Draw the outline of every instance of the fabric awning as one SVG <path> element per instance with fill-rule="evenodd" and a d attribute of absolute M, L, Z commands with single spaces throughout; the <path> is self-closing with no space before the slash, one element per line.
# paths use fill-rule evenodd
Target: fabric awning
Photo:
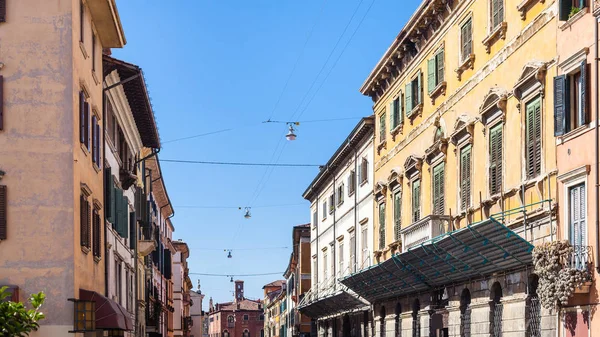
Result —
<path fill-rule="evenodd" d="M 504 225 L 493 219 L 489 219 L 482 222 L 470 225 L 464 228 L 441 235 L 399 254 L 379 264 L 344 278 L 340 282 L 371 303 L 387 298 L 401 296 L 434 289 L 447 285 L 475 278 L 484 277 L 498 271 L 509 270 L 532 264 L 531 252 L 534 246 Z"/>
<path fill-rule="evenodd" d="M 335 292 L 298 308 L 301 313 L 315 319 L 318 318 L 352 310 L 368 305 L 368 303 L 362 301 L 359 297 L 344 290 L 339 290 Z"/>
<path fill-rule="evenodd" d="M 128 313 L 126 309 L 116 302 L 96 292 L 82 289 L 80 289 L 80 299 L 82 300 L 95 302 L 95 308 L 96 328 L 103 330 L 120 330 L 129 331 L 133 330 L 133 323 L 129 313 Z"/>

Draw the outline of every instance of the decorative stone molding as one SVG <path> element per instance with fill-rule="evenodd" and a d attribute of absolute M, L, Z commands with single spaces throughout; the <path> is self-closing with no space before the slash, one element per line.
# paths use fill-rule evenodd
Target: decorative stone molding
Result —
<path fill-rule="evenodd" d="M 506 103 L 509 95 L 508 91 L 502 88 L 495 86 L 490 89 L 484 98 L 483 102 L 479 109 L 479 112 L 481 116 L 482 122 L 484 125 L 488 125 L 492 121 L 499 117 L 504 121 L 506 112 Z"/>
<path fill-rule="evenodd" d="M 537 91 L 543 98 L 545 90 L 544 84 L 547 70 L 547 63 L 540 61 L 531 61 L 524 65 L 519 78 L 513 89 L 513 94 L 519 101 L 523 98 Z M 520 110 L 520 101 L 517 108 Z"/>
<path fill-rule="evenodd" d="M 474 69 L 475 54 L 471 53 L 466 58 L 459 66 L 455 71 L 457 75 L 457 78 L 460 82 L 462 75 L 462 73 L 468 69 Z"/>
<path fill-rule="evenodd" d="M 490 54 L 491 50 L 491 46 L 498 38 L 505 39 L 506 37 L 507 26 L 507 22 L 502 22 L 482 41 L 486 48 L 486 53 Z"/>
<path fill-rule="evenodd" d="M 442 138 L 437 141 L 425 151 L 425 159 L 428 165 L 438 160 L 439 160 L 440 156 L 443 158 L 440 160 L 445 160 L 447 151 L 448 143 L 448 138 Z"/>
<path fill-rule="evenodd" d="M 380 197 L 384 197 L 387 192 L 387 186 L 386 182 L 379 180 L 381 181 L 376 182 L 374 188 L 374 193 L 378 198 Z"/>
<path fill-rule="evenodd" d="M 545 4 L 545 0 L 524 0 L 518 5 L 517 6 L 517 10 L 520 12 L 521 20 L 525 20 L 527 11 L 538 1 Z"/>
<path fill-rule="evenodd" d="M 391 171 L 389 177 L 388 175 L 388 179 L 387 183 L 390 189 L 393 190 L 395 186 L 402 186 L 403 177 L 404 175 L 403 170 L 399 167 L 394 167 Z"/>
<path fill-rule="evenodd" d="M 435 100 L 438 96 L 443 95 L 447 94 L 446 93 L 447 82 L 445 81 L 443 81 L 439 83 L 429 94 L 431 100 L 431 104 L 435 104 Z"/>
<path fill-rule="evenodd" d="M 381 142 L 380 142 L 377 147 L 377 154 L 379 155 L 381 152 L 381 150 L 387 148 L 387 141 L 385 140 Z"/>
<path fill-rule="evenodd" d="M 454 130 L 450 137 L 450 142 L 456 147 L 462 146 L 464 144 L 468 143 L 472 143 L 475 123 L 477 120 L 477 118 L 470 117 L 466 114 L 461 114 L 455 122 L 454 126 Z"/>
<path fill-rule="evenodd" d="M 421 157 L 414 155 L 410 155 L 406 160 L 404 165 L 405 175 L 408 179 L 421 172 L 423 159 Z"/>
<path fill-rule="evenodd" d="M 423 107 L 423 103 L 420 103 L 413 108 L 407 116 L 410 121 L 411 125 L 413 125 L 414 119 L 415 118 L 418 116 L 422 116 Z"/>
<path fill-rule="evenodd" d="M 404 123 L 402 122 L 401 122 L 390 132 L 391 134 L 393 142 L 394 141 L 396 140 L 396 136 L 399 134 L 402 134 L 403 127 Z"/>

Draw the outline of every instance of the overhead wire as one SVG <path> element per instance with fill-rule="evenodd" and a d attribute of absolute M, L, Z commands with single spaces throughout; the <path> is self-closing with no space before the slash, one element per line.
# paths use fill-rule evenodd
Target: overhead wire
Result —
<path fill-rule="evenodd" d="M 239 206 L 196 206 L 190 205 L 188 206 L 175 206 L 176 208 L 201 209 L 240 209 L 244 207 Z M 267 208 L 288 207 L 304 205 L 305 207 L 306 203 L 296 203 L 294 204 L 289 204 L 269 205 L 253 206 L 253 208 Z"/>
<path fill-rule="evenodd" d="M 296 164 L 290 163 L 286 164 L 272 163 L 259 163 L 237 162 L 231 162 L 209 161 L 182 160 L 174 159 L 161 159 L 160 162 L 174 163 L 197 164 L 217 165 L 240 166 L 267 166 L 290 167 L 318 167 L 323 166 L 320 164 Z"/>
<path fill-rule="evenodd" d="M 286 246 L 284 247 L 265 247 L 245 248 L 190 248 L 190 250 L 221 251 L 248 251 L 269 250 L 289 249 L 290 247 Z"/>
<path fill-rule="evenodd" d="M 259 276 L 276 275 L 283 274 L 283 272 L 274 272 L 270 273 L 265 273 L 245 274 L 221 274 L 201 273 L 188 273 L 191 275 L 213 276 L 236 277 L 244 277 Z"/>

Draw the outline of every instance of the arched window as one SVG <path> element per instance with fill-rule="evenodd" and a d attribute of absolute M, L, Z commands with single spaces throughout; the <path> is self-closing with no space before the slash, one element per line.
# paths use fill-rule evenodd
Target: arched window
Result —
<path fill-rule="evenodd" d="M 245 329 L 243 332 L 242 337 L 250 337 L 250 334 L 248 329 Z"/>
<path fill-rule="evenodd" d="M 460 314 L 461 312 L 460 321 L 460 336 L 466 337 L 470 337 L 471 325 L 471 306 L 470 308 L 471 301 L 471 297 L 469 289 L 465 288 L 461 293 L 460 304 Z"/>
<path fill-rule="evenodd" d="M 537 291 L 539 280 L 538 276 L 535 274 L 530 274 L 528 281 L 528 296 L 526 300 L 526 306 L 527 310 L 526 315 L 526 337 L 541 337 L 541 304 L 538 296 Z"/>
<path fill-rule="evenodd" d="M 386 337 L 385 321 L 386 313 L 385 306 L 382 306 L 380 310 L 380 337 Z"/>
<path fill-rule="evenodd" d="M 229 337 L 230 336 L 228 330 L 224 330 L 223 333 L 223 337 Z"/>
<path fill-rule="evenodd" d="M 412 322 L 412 336 L 415 337 L 420 337 L 421 333 L 420 320 L 420 313 L 419 315 L 420 307 L 420 303 L 418 299 L 415 299 L 413 303 L 412 314 L 413 321 Z"/>
<path fill-rule="evenodd" d="M 492 337 L 502 337 L 502 327 L 503 305 L 501 299 L 503 295 L 501 286 L 499 282 L 495 282 L 491 287 L 490 298 L 490 317 Z"/>
<path fill-rule="evenodd" d="M 400 303 L 398 303 L 396 304 L 395 313 L 395 337 L 401 337 L 401 307 Z"/>
<path fill-rule="evenodd" d="M 261 329 L 260 333 L 260 337 L 265 337 L 264 333 L 264 329 Z"/>
<path fill-rule="evenodd" d="M 235 320 L 233 315 L 229 315 L 227 318 L 227 327 L 229 328 L 233 328 L 235 325 Z"/>

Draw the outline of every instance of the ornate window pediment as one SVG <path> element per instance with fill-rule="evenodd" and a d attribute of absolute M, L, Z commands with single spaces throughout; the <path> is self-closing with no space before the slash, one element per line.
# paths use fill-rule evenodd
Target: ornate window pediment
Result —
<path fill-rule="evenodd" d="M 374 192 L 377 197 L 381 197 L 385 195 L 388 187 L 386 182 L 382 180 L 376 182 L 374 188 Z"/>
<path fill-rule="evenodd" d="M 533 93 L 538 92 L 543 96 L 544 94 L 544 83 L 547 67 L 547 63 L 540 61 L 531 61 L 524 65 L 519 78 L 513 89 L 513 95 L 519 100 Z"/>
<path fill-rule="evenodd" d="M 391 189 L 392 189 L 397 186 L 401 186 L 403 178 L 404 173 L 401 167 L 395 167 L 390 171 L 390 175 L 388 177 L 387 183 L 390 188 Z"/>
<path fill-rule="evenodd" d="M 458 146 L 464 143 L 471 143 L 474 131 L 474 126 L 477 121 L 477 118 L 468 116 L 467 114 L 461 114 L 456 120 L 454 125 L 453 132 L 450 136 L 450 141 L 454 146 Z"/>
<path fill-rule="evenodd" d="M 422 161 L 423 161 L 422 157 L 421 157 L 414 155 L 410 155 L 406 160 L 404 165 L 405 175 L 408 179 L 409 179 L 416 175 L 417 174 L 419 174 L 422 168 Z"/>
<path fill-rule="evenodd" d="M 491 88 L 484 98 L 483 102 L 479 109 L 479 113 L 480 113 L 483 124 L 487 125 L 498 118 L 504 121 L 506 109 L 506 104 L 509 94 L 509 92 L 503 88 L 502 88 L 496 86 Z"/>
<path fill-rule="evenodd" d="M 432 145 L 426 150 L 425 155 L 425 159 L 428 164 L 439 160 L 440 158 L 444 159 L 446 154 L 448 142 L 448 138 L 446 137 L 445 124 L 443 120 L 438 116 L 437 116 L 434 123 L 435 128 L 434 133 Z"/>

